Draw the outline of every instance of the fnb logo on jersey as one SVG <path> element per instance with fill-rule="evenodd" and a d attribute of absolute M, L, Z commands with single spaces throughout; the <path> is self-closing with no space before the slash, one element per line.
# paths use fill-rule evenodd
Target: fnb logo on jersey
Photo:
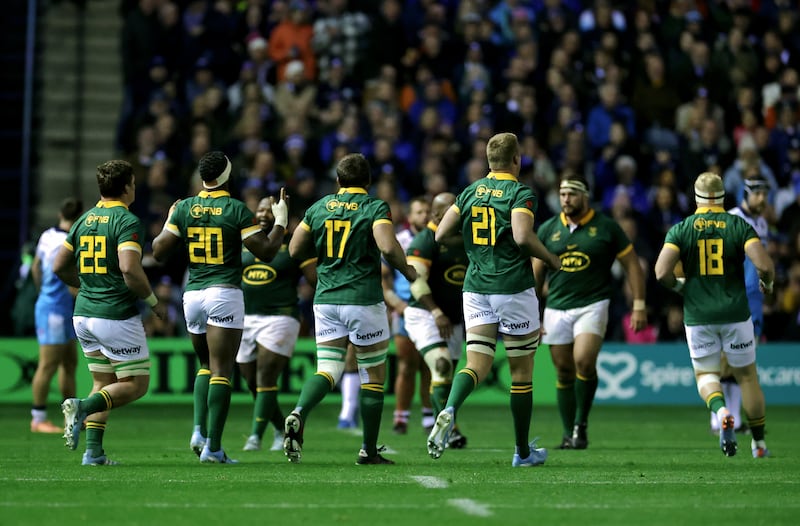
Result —
<path fill-rule="evenodd" d="M 326 203 L 326 207 L 328 211 L 335 211 L 338 209 L 343 208 L 348 211 L 355 211 L 359 209 L 359 204 L 354 202 L 350 202 L 340 201 L 334 199 Z"/>
<path fill-rule="evenodd" d="M 493 189 L 489 188 L 484 185 L 479 185 L 476 189 L 475 193 L 476 197 L 480 198 L 488 193 L 493 197 L 501 198 L 503 195 L 503 190 L 499 189 Z"/>
<path fill-rule="evenodd" d="M 257 263 L 244 268 L 242 280 L 245 284 L 256 286 L 269 284 L 277 278 L 277 271 L 268 265 L 261 263 Z"/>
<path fill-rule="evenodd" d="M 694 230 L 700 231 L 704 231 L 710 228 L 726 229 L 726 222 L 723 220 L 717 220 L 702 218 L 703 217 L 694 219 L 693 226 Z"/>
<path fill-rule="evenodd" d="M 100 215 L 95 215 L 94 213 L 90 213 L 85 219 L 85 226 L 92 226 L 95 222 L 103 224 L 108 224 L 110 219 L 109 216 Z"/>
<path fill-rule="evenodd" d="M 577 251 L 569 251 L 560 255 L 562 266 L 561 270 L 567 272 L 577 272 L 586 269 L 591 263 L 590 258 L 587 254 Z"/>
<path fill-rule="evenodd" d="M 222 207 L 214 207 L 204 206 L 199 204 L 195 204 L 190 208 L 190 213 L 193 218 L 199 218 L 206 214 L 218 216 L 223 214 Z"/>
<path fill-rule="evenodd" d="M 445 281 L 451 284 L 460 286 L 463 285 L 465 275 L 466 271 L 466 266 L 462 264 L 456 264 L 447 269 L 444 273 L 444 277 Z"/>

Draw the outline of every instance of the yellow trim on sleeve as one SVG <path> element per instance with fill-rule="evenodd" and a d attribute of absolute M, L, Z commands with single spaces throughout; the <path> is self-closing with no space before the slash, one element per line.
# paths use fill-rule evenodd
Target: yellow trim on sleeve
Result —
<path fill-rule="evenodd" d="M 456 214 L 461 215 L 459 207 L 455 204 L 451 205 L 450 209 L 454 211 Z"/>
<path fill-rule="evenodd" d="M 633 251 L 633 244 L 631 243 L 616 255 L 616 258 L 619 259 L 625 256 L 632 251 Z"/>
<path fill-rule="evenodd" d="M 317 258 L 309 258 L 301 263 L 298 267 L 302 269 L 309 265 L 318 263 L 317 262 Z"/>
<path fill-rule="evenodd" d="M 393 224 L 391 220 L 382 218 L 374 221 L 372 227 L 373 225 L 373 228 L 378 225 L 384 223 L 392 225 Z"/>
<path fill-rule="evenodd" d="M 63 246 L 71 252 L 74 252 L 74 248 L 72 245 L 72 244 L 65 240 L 63 243 Z"/>
<path fill-rule="evenodd" d="M 171 223 L 167 223 L 164 228 L 164 229 L 177 236 L 178 237 L 182 237 L 180 231 L 178 227 Z"/>
<path fill-rule="evenodd" d="M 298 224 L 298 228 L 300 228 L 306 231 L 306 232 L 310 232 L 311 231 L 311 227 L 303 221 L 302 221 Z"/>
<path fill-rule="evenodd" d="M 532 211 L 526 208 L 515 208 L 511 210 L 512 214 L 516 212 L 519 213 L 525 213 L 531 216 L 531 217 L 535 217 Z"/>
<path fill-rule="evenodd" d="M 672 243 L 666 242 L 663 246 L 664 248 L 668 248 L 677 252 L 680 252 L 680 248 L 676 245 Z"/>
<path fill-rule="evenodd" d="M 140 253 L 142 253 L 141 245 L 137 242 L 131 241 L 127 241 L 118 245 L 117 251 L 131 250 Z"/>
<path fill-rule="evenodd" d="M 258 233 L 261 229 L 260 225 L 252 225 L 252 226 L 241 229 L 241 239 L 244 240 Z"/>
<path fill-rule="evenodd" d="M 429 267 L 432 265 L 432 260 L 416 256 L 409 255 L 408 257 L 407 255 L 407 261 L 416 261 L 421 263 Z"/>
<path fill-rule="evenodd" d="M 744 246 L 746 249 L 750 244 L 755 243 L 760 243 L 760 238 L 756 237 L 752 238 L 749 238 L 749 239 L 745 241 Z"/>

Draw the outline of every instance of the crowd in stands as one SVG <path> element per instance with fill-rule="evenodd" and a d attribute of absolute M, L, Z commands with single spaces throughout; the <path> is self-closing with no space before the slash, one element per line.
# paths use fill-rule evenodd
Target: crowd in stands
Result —
<path fill-rule="evenodd" d="M 293 228 L 309 204 L 335 188 L 334 164 L 345 153 L 359 151 L 367 155 L 374 170 L 372 192 L 392 205 L 396 219 L 402 222 L 403 206 L 413 196 L 460 190 L 487 172 L 485 148 L 488 137 L 503 130 L 517 134 L 524 153 L 521 177 L 540 197 L 536 225 L 559 212 L 557 180 L 565 172 L 583 173 L 592 184 L 594 205 L 622 223 L 647 269 L 651 338 L 663 341 L 684 339 L 679 297 L 658 286 L 651 268 L 668 228 L 693 211 L 692 180 L 704 170 L 723 175 L 730 208 L 742 198 L 742 179 L 757 173 L 771 181 L 768 248 L 777 265 L 776 293 L 766 300 L 766 340 L 800 339 L 800 12 L 790 0 L 262 0 L 122 0 L 120 12 L 125 21 L 121 39 L 125 102 L 116 138 L 117 150 L 137 168 L 138 196 L 133 208 L 156 235 L 173 200 L 199 191 L 196 161 L 209 150 L 222 149 L 234 163 L 232 192 L 254 208 L 260 198 L 288 187 Z M 621 321 L 630 309 L 619 269 L 620 295 L 614 303 L 608 337 L 617 340 L 630 339 Z M 166 268 L 150 267 L 151 278 L 181 283 L 183 269 L 179 261 Z"/>

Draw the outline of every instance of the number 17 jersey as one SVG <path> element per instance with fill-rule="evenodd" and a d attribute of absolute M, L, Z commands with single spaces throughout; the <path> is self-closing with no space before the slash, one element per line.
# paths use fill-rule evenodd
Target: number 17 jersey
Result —
<path fill-rule="evenodd" d="M 743 218 L 727 213 L 722 207 L 701 207 L 692 215 L 670 228 L 666 235 L 664 245 L 679 251 L 686 279 L 684 290 L 684 323 L 689 326 L 734 323 L 747 320 L 751 315 L 745 289 L 744 274 L 745 246 L 760 241 L 753 228 Z"/>
<path fill-rule="evenodd" d="M 310 206 L 298 227 L 311 233 L 317 257 L 317 283 L 314 304 L 352 305 L 374 305 L 383 301 L 381 282 L 381 255 L 373 236 L 372 230 L 375 225 L 381 223 L 392 224 L 390 209 L 384 201 L 371 197 L 363 188 L 342 188 L 338 193 L 325 197 Z"/>

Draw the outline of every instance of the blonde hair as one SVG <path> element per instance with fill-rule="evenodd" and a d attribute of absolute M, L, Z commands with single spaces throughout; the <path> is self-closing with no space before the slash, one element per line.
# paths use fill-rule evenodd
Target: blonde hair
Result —
<path fill-rule="evenodd" d="M 486 151 L 489 168 L 493 170 L 502 169 L 507 169 L 512 166 L 514 157 L 519 154 L 519 144 L 516 135 L 512 133 L 499 133 L 490 138 L 486 147 Z"/>
<path fill-rule="evenodd" d="M 725 192 L 723 182 L 721 178 L 718 174 L 711 172 L 704 172 L 699 175 L 696 180 L 694 186 L 695 199 L 698 205 L 722 205 L 724 200 Z"/>

